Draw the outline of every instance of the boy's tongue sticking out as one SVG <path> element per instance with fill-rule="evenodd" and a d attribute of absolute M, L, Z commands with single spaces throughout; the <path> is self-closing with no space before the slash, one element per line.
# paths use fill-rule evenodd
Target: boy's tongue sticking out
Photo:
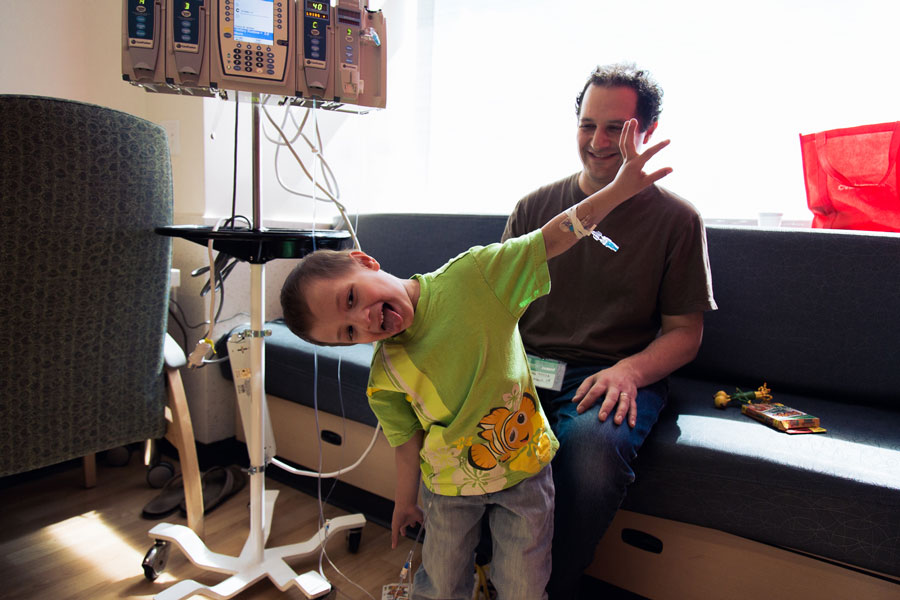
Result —
<path fill-rule="evenodd" d="M 389 332 L 393 335 L 399 332 L 402 325 L 402 317 L 395 311 L 393 309 L 390 304 L 384 303 L 382 307 L 382 322 L 381 326 L 382 330 Z"/>

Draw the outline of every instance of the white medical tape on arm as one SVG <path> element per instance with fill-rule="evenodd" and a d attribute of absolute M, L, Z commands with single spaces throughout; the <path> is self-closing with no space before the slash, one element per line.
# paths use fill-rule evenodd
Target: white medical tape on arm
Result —
<path fill-rule="evenodd" d="M 571 224 L 571 230 L 578 239 L 589 236 L 593 230 L 595 226 L 589 230 L 585 228 L 577 216 L 577 205 L 574 205 L 564 212 Z"/>

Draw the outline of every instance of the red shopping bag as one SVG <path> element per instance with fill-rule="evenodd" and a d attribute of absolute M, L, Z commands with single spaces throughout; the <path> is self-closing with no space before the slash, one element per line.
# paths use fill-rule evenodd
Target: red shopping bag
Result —
<path fill-rule="evenodd" d="M 900 143 L 900 121 L 896 122 L 831 130 L 813 134 L 800 135 L 800 139 L 808 206 L 814 214 L 812 227 L 823 228 L 880 231 L 900 231 L 900 178 L 897 160 Z"/>

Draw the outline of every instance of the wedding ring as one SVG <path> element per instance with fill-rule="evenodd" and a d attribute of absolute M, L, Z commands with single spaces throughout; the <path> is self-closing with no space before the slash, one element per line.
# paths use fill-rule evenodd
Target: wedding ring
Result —
<path fill-rule="evenodd" d="M 623 392 L 622 392 L 618 395 L 621 397 L 628 397 L 628 394 Z"/>

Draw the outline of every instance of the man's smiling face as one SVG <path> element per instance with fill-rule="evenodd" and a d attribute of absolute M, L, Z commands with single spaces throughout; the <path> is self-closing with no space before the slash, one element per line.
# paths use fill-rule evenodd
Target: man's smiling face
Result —
<path fill-rule="evenodd" d="M 415 304 L 410 293 L 411 280 L 400 280 L 380 270 L 378 261 L 359 251 L 350 254 L 358 264 L 349 271 L 331 278 L 321 278 L 309 283 L 306 295 L 314 321 L 309 333 L 313 339 L 327 344 L 345 344 L 368 343 L 391 337 L 403 331 L 413 323 Z"/>
<path fill-rule="evenodd" d="M 637 116 L 637 94 L 632 88 L 623 86 L 608 87 L 591 84 L 586 90 L 582 102 L 578 125 L 577 142 L 583 166 L 583 170 L 579 178 L 579 183 L 583 191 L 590 194 L 608 185 L 615 177 L 623 162 L 619 147 L 619 140 L 625 122 Z M 655 128 L 655 124 L 636 139 L 639 152 L 642 145 L 647 142 Z"/>

